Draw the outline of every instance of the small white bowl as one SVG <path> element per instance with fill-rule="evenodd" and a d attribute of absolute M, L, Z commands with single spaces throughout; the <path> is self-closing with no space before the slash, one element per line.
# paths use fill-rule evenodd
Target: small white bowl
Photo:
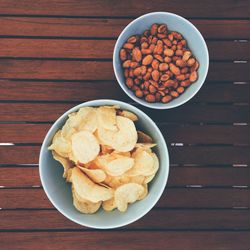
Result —
<path fill-rule="evenodd" d="M 139 17 L 127 25 L 119 36 L 114 48 L 113 57 L 113 66 L 116 78 L 121 87 L 127 95 L 135 101 L 147 107 L 157 109 L 168 109 L 173 108 L 179 106 L 183 104 L 192 98 L 199 90 L 203 84 L 207 75 L 209 64 L 209 56 L 207 47 L 203 37 L 196 27 L 192 23 L 180 16 L 172 13 L 164 12 L 154 12 Z M 200 66 L 198 70 L 198 80 L 186 89 L 186 91 L 177 98 L 174 99 L 168 103 L 165 104 L 161 103 L 149 103 L 144 100 L 137 97 L 135 95 L 126 85 L 122 67 L 121 62 L 119 58 L 119 52 L 123 45 L 130 36 L 137 34 L 142 34 L 145 30 L 150 28 L 153 23 L 161 24 L 162 23 L 167 24 L 169 31 L 175 31 L 180 32 L 188 42 L 188 46 L 191 50 L 196 58 L 198 59 Z"/>
<path fill-rule="evenodd" d="M 40 178 L 44 189 L 49 199 L 56 209 L 69 219 L 81 225 L 93 228 L 104 229 L 117 228 L 131 223 L 137 220 L 149 212 L 159 199 L 163 192 L 167 182 L 169 170 L 169 159 L 167 147 L 164 138 L 156 125 L 144 112 L 133 106 L 120 101 L 110 100 L 94 100 L 79 105 L 69 110 L 60 117 L 52 126 L 48 132 L 43 142 L 40 153 L 39 166 Z M 149 193 L 146 198 L 133 204 L 129 205 L 128 210 L 124 213 L 119 212 L 117 209 L 111 212 L 106 212 L 101 208 L 97 213 L 90 215 L 79 213 L 74 207 L 72 201 L 71 184 L 66 183 L 64 178 L 62 177 L 63 169 L 58 162 L 54 160 L 51 153 L 48 149 L 54 135 L 64 124 L 67 119 L 69 114 L 76 111 L 80 108 L 86 106 L 101 106 L 103 105 L 119 105 L 121 109 L 128 110 L 134 113 L 138 116 L 139 120 L 136 124 L 137 127 L 152 136 L 157 145 L 154 149 L 159 158 L 160 166 L 158 171 L 153 181 L 149 183 Z"/>

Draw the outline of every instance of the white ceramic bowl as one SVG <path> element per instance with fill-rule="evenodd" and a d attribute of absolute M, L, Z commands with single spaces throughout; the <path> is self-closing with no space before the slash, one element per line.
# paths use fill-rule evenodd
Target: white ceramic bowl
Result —
<path fill-rule="evenodd" d="M 164 12 L 154 12 L 139 17 L 127 25 L 118 38 L 114 48 L 113 59 L 113 66 L 116 78 L 121 87 L 127 95 L 135 101 L 147 107 L 158 109 L 168 109 L 173 108 L 179 106 L 183 104 L 192 98 L 199 90 L 203 84 L 207 75 L 209 64 L 209 56 L 207 47 L 203 37 L 196 27 L 191 23 L 187 20 L 182 17 L 172 13 Z M 200 64 L 198 71 L 198 80 L 193 84 L 181 95 L 170 102 L 165 104 L 161 103 L 149 103 L 142 99 L 136 97 L 132 91 L 126 86 L 121 63 L 119 57 L 119 52 L 126 40 L 131 36 L 137 34 L 142 34 L 145 30 L 150 28 L 153 23 L 165 23 L 170 31 L 176 31 L 181 33 L 187 41 L 189 47 L 195 56 L 198 60 Z"/>
<path fill-rule="evenodd" d="M 121 227 L 137 220 L 149 212 L 159 199 L 162 194 L 167 182 L 169 170 L 169 159 L 167 147 L 164 139 L 159 129 L 156 125 L 145 113 L 131 105 L 119 101 L 111 100 L 94 100 L 79 105 L 69 110 L 60 117 L 53 125 L 48 132 L 41 147 L 39 162 L 39 169 L 41 181 L 44 189 L 49 199 L 56 209 L 69 219 L 81 225 L 94 228 L 105 229 Z M 100 106 L 103 105 L 118 105 L 123 109 L 131 111 L 139 117 L 139 122 L 136 122 L 136 126 L 152 136 L 157 145 L 154 149 L 158 156 L 160 161 L 160 168 L 155 178 L 149 185 L 149 193 L 146 198 L 131 205 L 125 213 L 122 213 L 117 210 L 110 212 L 106 212 L 101 209 L 96 213 L 91 215 L 82 214 L 75 209 L 72 203 L 71 184 L 66 183 L 64 178 L 62 177 L 63 169 L 58 162 L 53 159 L 51 152 L 47 149 L 51 142 L 54 135 L 64 124 L 69 114 L 76 111 L 81 107 L 88 106 Z"/>

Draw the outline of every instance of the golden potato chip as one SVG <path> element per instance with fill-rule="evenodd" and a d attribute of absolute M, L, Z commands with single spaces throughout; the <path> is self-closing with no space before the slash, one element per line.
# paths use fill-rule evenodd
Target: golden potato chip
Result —
<path fill-rule="evenodd" d="M 144 184 L 145 180 L 146 177 L 142 175 L 138 175 L 136 176 L 131 176 L 129 177 L 129 181 L 127 182 L 137 183 L 138 184 L 142 184 L 140 185 Z"/>
<path fill-rule="evenodd" d="M 106 170 L 109 175 L 114 176 L 118 176 L 123 174 L 127 171 L 133 167 L 134 163 L 134 159 L 129 157 L 125 157 L 121 156 L 123 157 L 118 158 L 107 163 Z"/>
<path fill-rule="evenodd" d="M 67 178 L 69 170 L 73 167 L 73 163 L 66 158 L 63 157 L 58 154 L 53 150 L 52 153 L 53 157 L 56 161 L 60 162 L 64 169 L 63 177 L 66 178 Z"/>
<path fill-rule="evenodd" d="M 87 131 L 82 131 L 77 133 L 73 134 L 72 139 L 72 151 L 73 157 L 75 162 L 86 163 L 87 163 L 95 159 L 99 153 L 100 149 L 99 143 L 98 142 L 94 135 Z"/>
<path fill-rule="evenodd" d="M 138 130 L 137 132 L 138 136 L 138 143 L 153 143 L 153 139 L 148 135 L 143 132 Z"/>
<path fill-rule="evenodd" d="M 111 155 L 115 157 L 116 158 L 118 158 L 122 156 L 131 157 L 131 153 L 129 152 L 121 152 L 114 150 L 115 151 L 111 152 Z"/>
<path fill-rule="evenodd" d="M 111 211 L 116 208 L 116 206 L 114 198 L 112 198 L 112 199 L 104 201 L 103 200 L 102 207 L 105 211 Z"/>
<path fill-rule="evenodd" d="M 136 143 L 135 148 L 141 148 L 145 150 L 150 149 L 156 146 L 158 144 L 152 143 Z M 151 150 L 150 151 L 151 153 Z"/>
<path fill-rule="evenodd" d="M 90 169 L 83 167 L 82 167 L 78 165 L 77 167 L 83 171 L 91 180 L 97 183 L 102 182 L 106 179 L 106 175 L 104 171 L 100 169 Z"/>
<path fill-rule="evenodd" d="M 71 179 L 72 172 L 73 168 L 69 168 L 71 169 L 68 169 L 66 177 L 66 181 L 68 182 L 72 182 Z"/>
<path fill-rule="evenodd" d="M 146 184 L 150 182 L 154 179 L 155 175 L 159 168 L 159 161 L 157 155 L 155 153 L 151 153 L 152 156 L 154 160 L 154 173 L 151 174 L 153 175 L 146 176 L 144 182 Z"/>
<path fill-rule="evenodd" d="M 116 125 L 117 120 L 116 117 L 116 111 L 114 108 L 105 106 L 103 106 L 98 108 L 97 112 L 98 126 L 104 127 L 103 128 L 108 130 L 117 131 L 118 129 L 118 127 Z"/>
<path fill-rule="evenodd" d="M 125 184 L 119 187 L 115 190 L 115 194 L 114 196 L 115 202 L 119 211 L 124 212 L 127 210 L 128 203 L 133 203 L 141 197 L 145 191 L 143 186 L 136 183 L 127 183 L 129 184 Z"/>
<path fill-rule="evenodd" d="M 143 186 L 144 190 L 144 191 L 138 199 L 139 200 L 141 200 L 145 198 L 148 194 L 148 185 L 146 184 L 141 185 Z"/>
<path fill-rule="evenodd" d="M 112 198 L 114 194 L 113 189 L 109 189 L 99 185 L 95 183 L 86 176 L 79 168 L 75 167 L 76 168 L 73 168 L 71 177 L 72 183 L 74 186 L 76 193 L 83 199 L 96 203 L 96 202 L 108 200 Z"/>
<path fill-rule="evenodd" d="M 134 157 L 135 161 L 134 167 L 130 169 L 127 173 L 127 175 L 131 176 L 135 176 L 139 175 L 148 176 L 153 174 L 154 173 L 155 173 L 154 163 L 154 159 L 151 154 L 146 151 L 142 150 L 136 150 L 133 154 L 132 156 Z"/>
<path fill-rule="evenodd" d="M 147 176 L 145 178 L 144 183 L 146 184 L 150 182 L 154 179 L 155 175 L 156 174 L 151 174 L 153 175 Z"/>
<path fill-rule="evenodd" d="M 102 202 L 101 201 L 96 203 L 91 202 L 87 200 L 81 198 L 76 192 L 73 185 L 72 186 L 72 191 L 73 201 L 73 205 L 74 205 L 76 209 L 82 213 L 88 214 L 92 214 L 96 212 L 100 207 Z"/>
<path fill-rule="evenodd" d="M 78 127 L 81 121 L 81 119 L 77 114 L 76 112 L 72 113 L 67 116 L 69 117 L 62 128 L 62 135 L 64 138 L 69 140 L 73 134 L 77 132 Z"/>
<path fill-rule="evenodd" d="M 121 116 L 125 117 L 133 121 L 133 122 L 138 121 L 138 117 L 133 113 L 129 111 L 123 110 L 121 110 L 118 114 Z"/>
<path fill-rule="evenodd" d="M 102 127 L 98 127 L 98 131 L 97 135 L 101 143 L 102 144 L 107 145 L 118 151 L 122 152 L 126 152 L 131 151 L 134 147 L 137 141 L 137 134 L 135 126 L 133 122 L 129 119 L 121 116 L 117 116 L 117 121 L 118 131 L 113 131 L 105 129 Z"/>
<path fill-rule="evenodd" d="M 94 133 L 97 128 L 97 115 L 96 108 L 90 107 L 81 107 L 77 113 L 77 117 L 78 115 L 81 119 L 81 121 L 78 127 L 78 129 L 79 131 L 84 130 L 86 130 L 92 133 Z"/>
<path fill-rule="evenodd" d="M 61 135 L 61 130 L 59 130 L 55 135 L 53 138 L 51 146 L 48 147 L 49 150 L 53 150 L 58 154 L 61 156 L 66 158 L 71 151 L 71 146 L 69 142 Z"/>

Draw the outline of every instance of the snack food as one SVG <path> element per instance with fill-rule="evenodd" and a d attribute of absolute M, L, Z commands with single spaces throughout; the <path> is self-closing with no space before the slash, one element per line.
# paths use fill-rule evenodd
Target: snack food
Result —
<path fill-rule="evenodd" d="M 158 24 L 154 23 L 149 30 L 145 30 L 142 35 L 134 35 L 128 38 L 120 50 L 120 58 L 122 66 L 124 70 L 125 83 L 135 94 L 138 98 L 142 98 L 151 103 L 156 102 L 167 103 L 184 93 L 185 89 L 198 79 L 198 75 L 197 70 L 199 66 L 199 63 L 187 46 L 187 42 L 181 34 L 175 31 L 168 31 L 167 24 Z"/>
<path fill-rule="evenodd" d="M 100 107 L 84 107 L 79 109 L 79 111 L 69 114 L 67 120 L 62 128 L 56 132 L 49 148 L 52 152 L 53 158 L 62 165 L 64 169 L 63 177 L 72 184 L 72 192 L 73 204 L 79 212 L 88 214 L 95 213 L 101 207 L 106 211 L 111 211 L 116 208 L 121 212 L 125 212 L 130 204 L 145 198 L 148 193 L 148 183 L 153 179 L 159 168 L 159 161 L 157 156 L 152 150 L 156 145 L 151 137 L 145 133 L 136 129 L 135 122 L 139 119 L 136 115 L 130 111 L 122 110 L 116 106 L 102 106 Z"/>

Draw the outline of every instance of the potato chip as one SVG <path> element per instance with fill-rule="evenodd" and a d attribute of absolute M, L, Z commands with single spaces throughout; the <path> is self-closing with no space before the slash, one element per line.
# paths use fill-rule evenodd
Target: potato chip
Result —
<path fill-rule="evenodd" d="M 129 119 L 121 116 L 117 116 L 117 121 L 118 131 L 113 131 L 105 129 L 102 127 L 98 127 L 98 131 L 97 135 L 101 143 L 102 144 L 110 146 L 116 150 L 122 152 L 126 152 L 131 151 L 134 147 L 137 141 L 137 134 L 135 126 L 133 122 Z"/>
<path fill-rule="evenodd" d="M 127 171 L 133 167 L 134 163 L 134 159 L 129 157 L 121 157 L 107 163 L 106 170 L 109 175 L 114 176 L 119 176 L 123 174 Z"/>
<path fill-rule="evenodd" d="M 145 198 L 148 194 L 148 186 L 149 185 L 146 184 L 142 185 L 144 187 L 144 191 L 140 196 L 138 199 L 139 200 L 141 200 Z"/>
<path fill-rule="evenodd" d="M 76 209 L 82 213 L 88 214 L 92 214 L 96 212 L 100 207 L 102 202 L 101 201 L 96 203 L 91 202 L 87 200 L 81 198 L 76 192 L 73 185 L 72 186 L 72 191 L 73 201 L 73 205 L 74 205 Z"/>
<path fill-rule="evenodd" d="M 127 210 L 128 203 L 133 203 L 141 197 L 145 191 L 143 186 L 136 183 L 127 183 L 129 184 L 125 184 L 119 187 L 115 190 L 115 194 L 114 196 L 115 202 L 119 211 L 124 212 Z"/>
<path fill-rule="evenodd" d="M 138 136 L 138 143 L 153 143 L 153 139 L 148 135 L 143 132 L 138 130 L 137 132 Z"/>
<path fill-rule="evenodd" d="M 71 146 L 69 142 L 61 135 L 61 130 L 59 130 L 55 135 L 53 138 L 51 146 L 48 147 L 49 150 L 53 150 L 58 154 L 63 157 L 68 157 L 68 155 L 71 151 Z"/>
<path fill-rule="evenodd" d="M 127 118 L 133 121 L 133 122 L 138 121 L 138 117 L 133 113 L 129 111 L 123 110 L 118 113 L 119 115 Z"/>
<path fill-rule="evenodd" d="M 131 176 L 129 177 L 129 181 L 127 182 L 137 183 L 138 184 L 142 184 L 140 185 L 144 184 L 145 180 L 146 177 L 142 175 L 138 175 L 136 176 Z"/>
<path fill-rule="evenodd" d="M 105 211 L 111 211 L 117 207 L 115 201 L 113 197 L 112 199 L 104 201 L 103 200 L 102 207 Z"/>
<path fill-rule="evenodd" d="M 100 169 L 90 169 L 83 167 L 82 167 L 78 165 L 77 167 L 83 171 L 91 180 L 97 183 L 103 182 L 106 178 L 106 175 L 104 171 Z"/>
<path fill-rule="evenodd" d="M 73 168 L 71 177 L 72 183 L 74 186 L 76 193 L 83 199 L 96 203 L 96 202 L 108 200 L 112 198 L 114 194 L 113 189 L 109 189 L 99 185 L 95 183 L 86 176 L 79 168 L 75 167 L 76 168 Z"/>
<path fill-rule="evenodd" d="M 68 182 L 72 182 L 71 178 L 72 174 L 72 172 L 73 168 L 69 168 L 71 169 L 68 169 L 66 177 L 66 181 Z"/>
<path fill-rule="evenodd" d="M 60 162 L 64 169 L 63 177 L 66 178 L 67 178 L 69 170 L 73 167 L 73 163 L 66 158 L 63 157 L 58 154 L 54 151 L 52 151 L 53 158 L 57 161 Z"/>
<path fill-rule="evenodd" d="M 146 151 L 142 150 L 136 150 L 133 154 L 134 160 L 135 158 L 135 163 L 133 167 L 126 173 L 130 176 L 134 176 L 139 175 L 148 176 L 153 174 L 154 173 L 155 173 L 154 163 L 154 159 L 151 154 Z"/>
<path fill-rule="evenodd" d="M 84 130 L 86 130 L 92 133 L 94 133 L 97 128 L 97 117 L 96 108 L 90 107 L 84 107 L 80 108 L 77 114 L 81 119 L 81 123 L 79 124 L 78 129 L 79 131 Z"/>
<path fill-rule="evenodd" d="M 87 163 L 95 159 L 99 153 L 100 149 L 100 147 L 97 140 L 94 135 L 87 131 L 80 131 L 82 132 L 75 133 L 72 137 L 72 151 L 73 157 L 75 162 L 86 163 Z"/>
<path fill-rule="evenodd" d="M 135 148 L 141 148 L 145 150 L 155 147 L 157 144 L 153 143 L 136 143 Z"/>
<path fill-rule="evenodd" d="M 67 120 L 65 124 L 62 128 L 62 135 L 64 138 L 69 140 L 73 134 L 77 132 L 78 127 L 81 121 L 81 119 L 77 114 L 76 112 L 75 112 L 68 115 L 69 118 Z"/>
<path fill-rule="evenodd" d="M 98 126 L 100 126 L 104 128 L 105 129 L 113 131 L 117 131 L 118 129 L 118 127 L 116 125 L 117 121 L 116 116 L 116 111 L 115 109 L 111 107 L 103 106 L 104 107 L 99 107 L 97 111 Z"/>
<path fill-rule="evenodd" d="M 146 184 L 152 181 L 155 176 L 155 174 L 151 174 L 153 175 L 146 176 L 144 182 L 144 184 Z"/>
<path fill-rule="evenodd" d="M 146 176 L 144 182 L 146 184 L 150 182 L 154 179 L 155 175 L 159 168 L 159 162 L 158 158 L 155 153 L 151 153 L 152 156 L 154 160 L 154 173 L 151 174 L 153 175 Z"/>
<path fill-rule="evenodd" d="M 113 148 L 109 146 L 105 145 L 101 145 L 101 153 L 104 154 L 109 154 L 113 152 Z"/>
<path fill-rule="evenodd" d="M 111 155 L 115 157 L 116 158 L 118 158 L 122 156 L 131 157 L 131 153 L 129 152 L 121 152 L 114 150 L 115 151 L 111 152 Z"/>

